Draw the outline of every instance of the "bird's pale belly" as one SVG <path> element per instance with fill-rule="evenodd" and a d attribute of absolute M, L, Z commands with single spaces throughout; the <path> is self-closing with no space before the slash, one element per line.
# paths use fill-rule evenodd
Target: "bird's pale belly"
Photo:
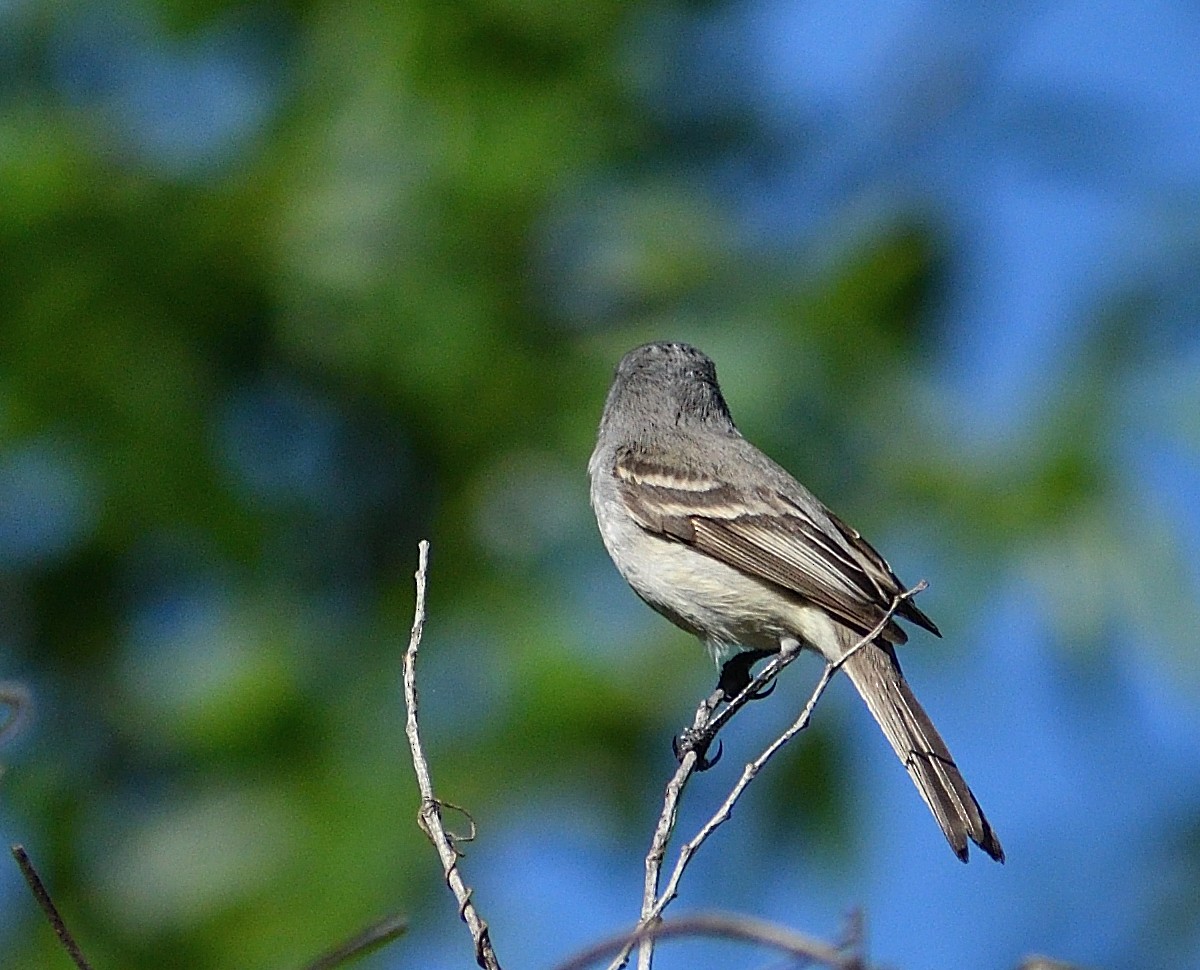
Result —
<path fill-rule="evenodd" d="M 649 535 L 626 516 L 615 516 L 603 532 L 629 547 L 641 546 L 638 556 L 612 557 L 617 563 L 652 562 L 653 568 L 622 567 L 622 575 L 640 597 L 681 628 L 701 638 L 718 665 L 743 649 L 777 650 L 784 638 L 793 638 L 835 660 L 843 651 L 837 625 L 825 611 L 805 603 L 798 597 L 784 597 L 779 590 L 696 551 L 682 543 Z"/>

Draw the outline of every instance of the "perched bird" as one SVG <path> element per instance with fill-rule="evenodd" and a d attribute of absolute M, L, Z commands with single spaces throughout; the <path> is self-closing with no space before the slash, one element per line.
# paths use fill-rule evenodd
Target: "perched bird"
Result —
<path fill-rule="evenodd" d="M 603 541 L 617 569 L 641 598 L 676 625 L 700 638 L 723 671 L 738 661 L 799 645 L 837 663 L 882 620 L 903 587 L 887 563 L 859 533 L 842 522 L 799 482 L 739 434 L 719 387 L 713 362 L 699 350 L 683 343 L 651 343 L 628 352 L 619 364 L 605 404 L 596 446 L 589 462 L 590 495 Z M 1003 849 L 945 744 L 904 678 L 894 649 L 908 635 L 891 619 L 877 638 L 852 654 L 842 666 L 908 772 L 958 858 L 968 860 L 968 838 L 999 862 L 1004 860 Z M 908 598 L 894 614 L 940 636 L 935 624 Z"/>

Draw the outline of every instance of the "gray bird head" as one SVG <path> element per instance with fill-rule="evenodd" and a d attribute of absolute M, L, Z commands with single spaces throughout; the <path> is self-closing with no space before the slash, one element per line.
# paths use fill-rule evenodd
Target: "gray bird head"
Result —
<path fill-rule="evenodd" d="M 668 426 L 685 427 L 706 424 L 729 430 L 734 427 L 731 415 L 718 385 L 715 366 L 712 360 L 698 349 L 684 343 L 658 342 L 644 345 L 628 352 L 618 365 L 605 407 L 603 424 L 609 423 L 618 409 L 626 421 L 634 420 L 647 428 Z"/>

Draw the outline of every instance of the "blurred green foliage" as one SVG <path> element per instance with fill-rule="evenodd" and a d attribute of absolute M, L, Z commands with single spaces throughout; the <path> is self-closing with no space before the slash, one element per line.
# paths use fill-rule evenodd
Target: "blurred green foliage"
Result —
<path fill-rule="evenodd" d="M 1120 561 L 1125 537 L 1098 510 L 1111 499 L 1102 390 L 1123 361 L 1089 357 L 1048 405 L 1057 416 L 1018 458 L 965 460 L 944 444 L 944 415 L 919 366 L 931 350 L 929 303 L 940 282 L 940 239 L 921 219 L 877 227 L 818 270 L 803 273 L 728 247 L 726 217 L 681 165 L 740 135 L 737 126 L 671 130 L 645 104 L 650 62 L 633 57 L 645 18 L 680 14 L 669 5 L 492 1 L 377 5 L 354 0 L 250 9 L 234 3 L 172 2 L 124 11 L 179 58 L 246 23 L 268 38 L 267 119 L 213 161 L 175 169 L 145 154 L 108 97 L 76 91 L 56 78 L 91 21 L 76 4 L 23 4 L 7 11 L 11 76 L 0 97 L 0 451 L 18 456 L 37 445 L 66 497 L 58 534 L 0 569 L 0 677 L 25 679 L 37 695 L 37 726 L 5 755 L 0 814 L 6 837 L 25 842 L 96 967 L 294 967 L 384 912 L 408 908 L 414 922 L 450 921 L 433 860 L 417 829 L 397 682 L 411 611 L 416 538 L 434 542 L 424 665 L 428 741 L 440 790 L 484 821 L 553 789 L 580 789 L 640 846 L 669 760 L 668 742 L 712 677 L 693 644 L 620 597 L 590 521 L 583 471 L 611 369 L 620 354 L 644 338 L 682 335 L 714 355 L 743 428 L 872 536 L 903 520 L 963 562 L 958 588 L 978 589 L 999 562 L 1036 561 L 1051 539 Z M 846 860 L 849 758 L 832 730 L 821 726 L 770 784 L 765 830 L 801 830 L 831 859 Z M 66 965 L 11 871 L 0 877 L 6 969 Z M 1087 582 L 1059 575 L 1058 604 L 1074 603 Z M 1093 598 L 1092 634 L 1119 606 Z M 965 610 L 934 589 L 942 611 Z"/>

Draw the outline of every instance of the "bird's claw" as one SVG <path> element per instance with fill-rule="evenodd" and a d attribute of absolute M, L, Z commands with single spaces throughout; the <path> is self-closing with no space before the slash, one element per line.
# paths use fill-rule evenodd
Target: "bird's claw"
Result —
<path fill-rule="evenodd" d="M 721 760 L 723 753 L 723 742 L 718 740 L 718 747 L 715 754 L 712 758 L 708 757 L 706 752 L 702 753 L 698 753 L 698 758 L 696 768 L 698 772 L 706 771 L 715 766 Z"/>
<path fill-rule="evenodd" d="M 762 688 L 749 694 L 747 700 L 754 701 L 764 699 L 770 696 L 774 691 L 777 685 L 777 681 L 772 680 L 769 684 Z"/>
<path fill-rule="evenodd" d="M 712 758 L 708 757 L 707 752 L 712 739 L 701 732 L 694 732 L 686 729 L 681 735 L 672 739 L 672 748 L 677 761 L 682 762 L 688 753 L 694 753 L 697 757 L 695 768 L 698 772 L 706 771 L 716 765 L 720 760 L 723 754 L 723 744 L 719 740 L 716 753 Z"/>
<path fill-rule="evenodd" d="M 759 660 L 771 654 L 767 650 L 750 650 L 737 654 L 723 665 L 719 678 L 717 687 L 727 701 L 732 700 L 748 687 L 752 680 L 751 671 L 754 664 Z M 764 693 L 756 696 L 768 696 Z"/>

